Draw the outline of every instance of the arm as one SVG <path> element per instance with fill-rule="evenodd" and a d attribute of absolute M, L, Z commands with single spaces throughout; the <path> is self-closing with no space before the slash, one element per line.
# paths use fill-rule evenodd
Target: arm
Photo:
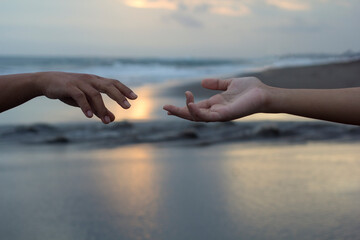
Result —
<path fill-rule="evenodd" d="M 255 78 L 238 78 L 225 80 L 213 79 L 205 79 L 202 83 L 203 87 L 210 89 L 225 91 L 220 94 L 217 94 L 208 99 L 195 104 L 192 92 L 186 92 L 186 96 L 187 102 L 185 107 L 181 108 L 171 105 L 163 106 L 169 115 L 174 115 L 186 119 L 194 121 L 204 121 L 208 122 L 215 121 L 228 121 L 247 116 L 256 113 L 286 113 L 306 117 L 348 124 L 360 125 L 360 88 L 337 89 L 325 90 L 303 89 L 284 89 L 271 87 L 264 84 L 259 80 Z"/>
<path fill-rule="evenodd" d="M 360 88 L 330 89 L 301 89 L 297 90 L 293 89 L 283 89 L 275 88 L 270 91 L 270 104 L 267 112 L 272 113 L 286 113 L 306 117 L 335 122 L 349 124 L 360 125 Z"/>
<path fill-rule="evenodd" d="M 125 109 L 129 108 L 130 105 L 126 98 L 133 99 L 137 98 L 136 94 L 130 89 L 116 80 L 99 77 L 94 75 L 57 72 L 43 72 L 41 73 L 36 73 L 20 74 L 0 76 L 0 87 L 1 91 L 0 98 L 0 113 L 24 103 L 27 101 L 39 96 L 45 96 L 51 99 L 59 99 L 65 103 L 72 106 L 80 107 L 83 112 L 87 117 L 91 118 L 94 114 L 98 117 L 106 124 L 115 120 L 115 115 L 106 108 L 100 93 L 105 93 Z"/>

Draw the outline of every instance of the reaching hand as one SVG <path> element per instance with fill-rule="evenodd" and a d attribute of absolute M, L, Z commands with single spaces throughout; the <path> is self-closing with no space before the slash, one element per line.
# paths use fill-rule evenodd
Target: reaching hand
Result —
<path fill-rule="evenodd" d="M 206 100 L 194 104 L 194 95 L 189 91 L 185 93 L 186 97 L 186 106 L 181 108 L 173 105 L 165 105 L 163 109 L 168 111 L 168 115 L 174 115 L 178 117 L 193 121 L 215 122 L 216 121 L 227 121 L 247 116 L 255 113 L 262 112 L 263 108 L 266 103 L 266 91 L 267 85 L 263 84 L 258 78 L 249 77 L 245 78 L 238 78 L 222 80 L 218 79 L 206 79 L 202 81 L 202 86 L 205 88 L 215 90 L 221 90 L 225 92 L 217 94 Z"/>
<path fill-rule="evenodd" d="M 98 117 L 106 124 L 112 122 L 115 118 L 114 114 L 105 107 L 102 97 L 100 93 L 105 93 L 125 109 L 130 108 L 130 104 L 126 98 L 134 100 L 138 97 L 133 91 L 123 84 L 116 80 L 99 77 L 94 75 L 57 72 L 48 72 L 46 73 L 41 73 L 41 76 L 38 81 L 42 94 L 51 99 L 59 99 L 68 105 L 80 107 L 85 115 L 90 118 L 95 114 Z"/>

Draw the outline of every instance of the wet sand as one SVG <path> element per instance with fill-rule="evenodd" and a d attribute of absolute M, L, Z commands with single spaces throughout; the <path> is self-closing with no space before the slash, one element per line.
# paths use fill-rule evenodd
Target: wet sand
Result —
<path fill-rule="evenodd" d="M 172 147 L 150 144 L 141 144 L 118 148 L 100 149 L 79 149 L 70 145 L 52 146 L 29 146 L 0 148 L 0 227 L 1 239 L 23 240 L 40 240 L 57 239 L 78 240 L 99 239 L 104 240 L 127 239 L 164 239 L 181 240 L 186 239 L 227 240 L 250 239 L 284 240 L 331 239 L 359 239 L 360 215 L 360 174 L 359 145 L 348 143 L 268 144 L 242 144 L 237 143 L 207 147 Z"/>

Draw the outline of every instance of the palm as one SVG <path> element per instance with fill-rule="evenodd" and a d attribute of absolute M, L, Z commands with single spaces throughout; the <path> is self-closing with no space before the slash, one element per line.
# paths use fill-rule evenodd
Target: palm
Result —
<path fill-rule="evenodd" d="M 252 78 L 239 78 L 241 79 L 223 80 L 207 79 L 202 82 L 204 87 L 215 90 L 226 90 L 220 94 L 217 94 L 206 100 L 194 104 L 194 97 L 191 92 L 186 92 L 187 106 L 181 108 L 171 105 L 164 106 L 164 109 L 168 111 L 170 115 L 174 115 L 185 119 L 197 121 L 227 121 L 246 116 L 260 111 L 263 100 L 262 94 L 259 86 L 263 85 L 259 80 Z"/>

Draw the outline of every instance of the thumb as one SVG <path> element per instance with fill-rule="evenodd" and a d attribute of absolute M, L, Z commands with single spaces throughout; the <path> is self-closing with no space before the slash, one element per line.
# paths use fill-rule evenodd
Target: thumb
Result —
<path fill-rule="evenodd" d="M 224 91 L 228 88 L 232 81 L 232 79 L 206 79 L 202 80 L 202 86 L 205 88 L 213 90 L 220 90 Z"/>

